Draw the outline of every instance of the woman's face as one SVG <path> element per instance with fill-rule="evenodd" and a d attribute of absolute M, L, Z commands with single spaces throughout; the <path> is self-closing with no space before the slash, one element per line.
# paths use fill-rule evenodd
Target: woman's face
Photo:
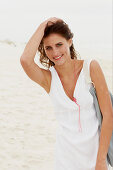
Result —
<path fill-rule="evenodd" d="M 44 42 L 44 49 L 47 56 L 52 62 L 54 62 L 55 65 L 61 65 L 67 60 L 71 59 L 70 52 L 70 47 L 72 44 L 72 39 L 68 40 L 67 40 L 59 34 L 53 33 L 51 34 L 47 37 L 45 38 L 43 42 Z"/>

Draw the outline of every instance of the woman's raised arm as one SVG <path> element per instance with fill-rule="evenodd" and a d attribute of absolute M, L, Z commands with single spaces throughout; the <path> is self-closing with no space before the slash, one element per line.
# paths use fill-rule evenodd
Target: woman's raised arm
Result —
<path fill-rule="evenodd" d="M 46 26 L 49 21 L 55 22 L 60 19 L 54 17 L 49 19 L 48 19 L 39 25 L 39 26 L 28 42 L 20 59 L 20 62 L 24 70 L 30 79 L 31 79 L 37 83 L 41 86 L 47 91 L 48 91 L 49 81 L 50 75 L 50 71 L 48 70 L 43 69 L 38 66 L 34 61 L 35 56 L 41 41 L 44 35 L 44 31 Z"/>

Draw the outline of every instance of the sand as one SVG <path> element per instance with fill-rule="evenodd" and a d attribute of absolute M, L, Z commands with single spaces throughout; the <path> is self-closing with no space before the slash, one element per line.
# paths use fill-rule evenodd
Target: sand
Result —
<path fill-rule="evenodd" d="M 57 124 L 50 99 L 48 95 L 44 89 L 30 79 L 25 73 L 20 64 L 20 57 L 22 53 L 25 46 L 24 44 L 16 44 L 18 45 L 3 43 L 3 41 L 0 45 L 0 170 L 53 170 L 54 162 L 55 133 L 56 132 Z M 112 83 L 112 61 L 110 60 L 97 58 L 102 68 L 105 75 L 107 84 L 110 90 L 113 92 Z M 36 61 L 38 63 L 38 55 Z"/>

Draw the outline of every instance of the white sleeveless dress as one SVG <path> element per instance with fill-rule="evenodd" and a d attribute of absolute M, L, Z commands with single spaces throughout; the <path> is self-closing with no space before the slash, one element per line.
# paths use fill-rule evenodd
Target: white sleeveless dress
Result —
<path fill-rule="evenodd" d="M 76 103 L 69 98 L 66 94 L 63 87 L 60 79 L 53 65 L 52 67 L 48 69 L 51 71 L 52 78 L 51 82 L 51 86 L 50 90 L 49 95 L 53 104 L 54 111 L 58 122 L 58 126 L 56 135 L 55 154 L 55 160 L 54 169 L 57 170 L 95 170 L 96 161 L 99 144 L 99 130 L 98 128 L 99 124 L 95 111 L 93 104 L 93 98 L 89 91 L 91 84 L 92 83 L 86 84 L 83 69 L 83 67 L 79 75 L 74 92 L 74 96 L 72 96 L 76 99 Z M 91 60 L 88 60 L 88 70 L 90 65 Z M 80 128 L 81 125 L 81 130 Z"/>

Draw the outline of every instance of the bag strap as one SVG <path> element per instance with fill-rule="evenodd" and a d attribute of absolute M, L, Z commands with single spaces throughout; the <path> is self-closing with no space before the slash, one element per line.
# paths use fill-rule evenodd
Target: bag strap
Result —
<path fill-rule="evenodd" d="M 86 59 L 85 61 L 84 59 L 83 72 L 84 70 L 86 84 L 91 83 L 92 83 L 92 84 L 95 89 L 95 86 L 91 79 L 90 74 L 90 63 L 92 59 Z M 88 68 L 89 66 L 89 70 Z"/>

